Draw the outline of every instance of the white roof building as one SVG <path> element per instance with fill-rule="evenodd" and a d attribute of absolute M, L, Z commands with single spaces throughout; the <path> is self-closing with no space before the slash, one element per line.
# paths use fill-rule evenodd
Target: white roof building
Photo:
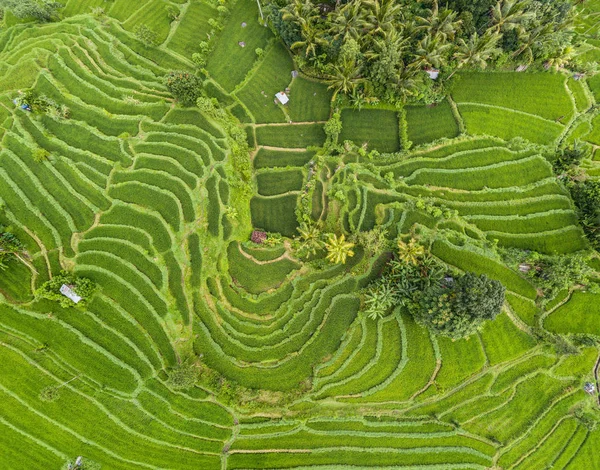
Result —
<path fill-rule="evenodd" d="M 286 94 L 286 93 L 282 91 L 283 92 L 276 93 L 275 98 L 283 105 L 284 105 L 289 102 L 289 98 Z"/>
<path fill-rule="evenodd" d="M 427 72 L 429 76 L 432 80 L 436 80 L 438 77 L 440 72 L 436 69 L 426 69 L 425 71 Z"/>
<path fill-rule="evenodd" d="M 80 302 L 83 298 L 78 295 L 77 295 L 71 286 L 64 284 L 63 284 L 60 289 L 61 294 L 62 294 L 71 300 L 76 304 Z"/>

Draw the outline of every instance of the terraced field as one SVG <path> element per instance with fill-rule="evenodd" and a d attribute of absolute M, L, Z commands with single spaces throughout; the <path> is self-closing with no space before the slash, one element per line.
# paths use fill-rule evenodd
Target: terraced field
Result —
<path fill-rule="evenodd" d="M 547 254 L 571 254 L 588 248 L 572 199 L 547 160 L 547 146 L 582 138 L 596 145 L 595 79 L 576 81 L 564 74 L 461 73 L 450 99 L 432 107 L 342 109 L 340 142 L 355 141 L 349 151 L 324 153 L 324 123 L 330 118 L 332 89 L 300 73 L 284 45 L 259 23 L 257 2 L 238 0 L 225 15 L 205 0 L 178 1 L 68 0 L 61 23 L 31 26 L 7 17 L 15 25 L 0 32 L 0 220 L 25 244 L 26 256 L 12 259 L 0 276 L 0 467 L 9 469 L 59 468 L 80 455 L 109 469 L 405 468 L 410 469 L 585 469 L 599 467 L 596 399 L 581 390 L 597 366 L 599 347 L 587 345 L 567 356 L 542 339 L 542 333 L 599 335 L 595 313 L 587 308 L 598 294 L 570 291 L 545 304 L 531 280 L 508 266 L 492 247 L 521 248 Z M 507 286 L 507 299 L 502 314 L 469 338 L 454 341 L 429 333 L 400 307 L 378 321 L 366 317 L 361 306 L 361 291 L 380 275 L 388 256 L 375 256 L 358 245 L 346 264 L 329 264 L 320 252 L 308 261 L 299 257 L 288 237 L 266 246 L 247 241 L 253 228 L 295 237 L 301 210 L 326 227 L 342 227 L 351 234 L 383 226 L 391 240 L 402 234 L 419 234 L 433 255 L 457 271 L 483 273 Z M 195 70 L 191 57 L 201 41 L 210 40 L 202 91 L 215 99 L 248 137 L 252 172 L 246 182 L 234 157 L 236 137 L 222 119 L 175 103 L 162 82 L 169 70 Z M 35 290 L 65 269 L 93 280 L 99 288 L 85 307 L 66 308 L 35 296 Z M 23 88 L 70 108 L 68 119 L 21 109 L 12 102 Z M 192 359 L 200 373 L 193 387 L 178 388 L 172 375 Z M 145 47 L 131 34 L 141 23 L 156 31 L 160 45 Z M 415 149 L 400 153 L 402 119 Z M 274 103 L 274 94 L 289 88 L 287 106 Z M 592 176 L 598 164 L 589 158 L 583 165 Z M 49 386 L 59 393 L 53 400 L 42 399 Z M 176 21 L 165 13 L 168 6 L 178 8 Z M 105 9 L 99 19 L 89 13 L 94 6 Z M 555 100 L 528 99 L 551 94 Z"/>

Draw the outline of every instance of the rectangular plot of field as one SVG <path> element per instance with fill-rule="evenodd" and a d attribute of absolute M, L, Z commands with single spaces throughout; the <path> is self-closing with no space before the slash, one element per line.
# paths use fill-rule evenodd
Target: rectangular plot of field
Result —
<path fill-rule="evenodd" d="M 290 101 L 288 105 L 288 110 L 291 120 L 300 122 L 309 121 L 324 121 L 329 118 L 332 93 L 328 88 L 327 84 L 308 79 L 301 76 L 299 76 L 293 80 L 291 87 Z"/>
<path fill-rule="evenodd" d="M 408 127 L 408 136 L 413 145 L 418 145 L 430 142 L 444 137 L 449 138 L 456 137 L 459 133 L 459 129 L 448 102 L 444 101 L 436 106 L 410 106 L 406 107 L 406 111 Z"/>
<path fill-rule="evenodd" d="M 342 131 L 339 138 L 340 141 L 351 140 L 359 145 L 367 143 L 369 149 L 375 149 L 381 152 L 394 152 L 399 150 L 399 133 L 397 112 L 389 110 L 369 109 L 360 110 L 344 109 L 341 114 L 342 120 Z"/>
<path fill-rule="evenodd" d="M 263 60 L 251 78 L 237 94 L 240 100 L 248 107 L 256 123 L 285 122 L 285 115 L 280 108 L 280 104 L 275 98 L 276 93 L 283 92 L 291 82 L 291 73 L 293 66 L 293 62 L 283 43 L 277 42 L 266 52 Z"/>
<path fill-rule="evenodd" d="M 130 0 L 116 0 L 109 9 L 105 7 L 105 9 L 110 16 L 120 21 L 125 21 L 140 8 L 151 0 L 141 0 L 134 2 Z"/>
<path fill-rule="evenodd" d="M 304 179 L 303 172 L 299 169 L 293 169 L 295 170 L 276 171 L 270 170 L 266 172 L 260 173 L 257 176 L 258 194 L 265 196 L 270 196 L 285 193 L 291 191 L 297 191 L 301 189 Z"/>
<path fill-rule="evenodd" d="M 274 197 L 265 197 L 257 196 L 251 199 L 251 207 L 252 223 L 254 227 L 270 232 L 277 232 L 289 237 L 296 235 L 296 228 L 298 224 L 296 218 L 295 211 L 297 200 L 297 194 L 290 194 Z"/>
<path fill-rule="evenodd" d="M 457 103 L 478 103 L 499 106 L 537 115 L 552 120 L 563 118 L 561 122 L 567 122 L 574 110 L 564 84 L 565 76 L 561 74 L 543 73 L 496 73 L 466 72 L 461 74 L 451 94 Z"/>
<path fill-rule="evenodd" d="M 303 166 L 311 160 L 315 153 L 312 151 L 277 150 L 262 148 L 260 148 L 253 160 L 255 169 L 292 166 L 297 167 Z"/>
<path fill-rule="evenodd" d="M 208 60 L 207 68 L 211 76 L 228 91 L 232 91 L 238 83 L 242 81 L 256 59 L 255 48 L 265 48 L 268 42 L 273 36 L 268 28 L 260 25 L 257 20 L 259 14 L 257 3 L 253 0 L 238 0 L 232 10 L 231 15 L 227 21 Z"/>
<path fill-rule="evenodd" d="M 306 148 L 310 146 L 321 146 L 325 141 L 326 136 L 322 124 L 301 124 L 297 125 L 273 126 L 262 126 L 256 128 L 256 132 L 257 140 L 259 145 L 287 148 Z"/>
<path fill-rule="evenodd" d="M 544 145 L 552 144 L 560 135 L 563 128 L 560 124 L 534 116 L 513 111 L 473 104 L 463 104 L 458 106 L 469 134 L 475 135 L 479 134 L 492 135 L 507 140 L 517 137 L 522 137 L 532 142 Z"/>
<path fill-rule="evenodd" d="M 135 31 L 136 28 L 143 24 L 157 34 L 157 41 L 159 44 L 164 42 L 168 35 L 170 30 L 170 19 L 167 13 L 167 3 L 163 0 L 151 0 L 151 2 L 143 8 L 143 9 L 132 16 L 123 24 L 124 28 L 130 31 Z"/>
<path fill-rule="evenodd" d="M 198 43 L 202 41 L 208 41 L 210 32 L 212 28 L 208 23 L 209 18 L 213 18 L 217 19 L 217 11 L 213 6 L 203 1 L 195 1 L 190 4 L 185 13 L 180 16 L 179 23 L 176 27 L 177 28 L 167 44 L 168 48 L 190 59 L 193 53 L 198 52 Z"/>

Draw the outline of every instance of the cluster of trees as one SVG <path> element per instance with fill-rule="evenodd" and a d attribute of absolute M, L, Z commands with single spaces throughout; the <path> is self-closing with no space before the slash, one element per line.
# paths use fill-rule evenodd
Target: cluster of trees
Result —
<path fill-rule="evenodd" d="M 74 302 L 60 292 L 60 288 L 64 284 L 72 287 L 76 294 L 83 298 L 77 306 L 84 306 L 89 300 L 96 289 L 96 284 L 88 278 L 80 277 L 62 270 L 59 275 L 54 276 L 51 280 L 46 281 L 36 292 L 37 299 L 46 299 L 56 301 L 64 308 L 76 306 Z"/>
<path fill-rule="evenodd" d="M 418 244 L 414 238 L 407 243 L 399 239 L 397 251 L 380 279 L 370 285 L 365 295 L 366 313 L 373 319 L 383 316 L 393 308 L 400 306 L 406 309 L 418 323 L 428 328 L 435 333 L 456 339 L 472 335 L 486 320 L 493 320 L 501 311 L 505 296 L 505 288 L 500 282 L 490 279 L 486 276 L 469 272 L 462 274 L 449 274 L 447 267 L 438 260 L 428 254 L 424 247 Z"/>
<path fill-rule="evenodd" d="M 518 271 L 520 265 L 524 265 L 527 269 L 526 276 L 542 292 L 544 300 L 553 298 L 559 291 L 571 288 L 575 285 L 588 285 L 590 278 L 593 274 L 593 269 L 588 265 L 589 255 L 583 252 L 557 255 L 546 255 L 534 251 L 511 248 L 500 251 L 507 265 Z"/>
<path fill-rule="evenodd" d="M 304 223 L 298 228 L 299 236 L 296 242 L 298 255 L 302 257 L 315 256 L 320 250 L 325 250 L 327 260 L 335 264 L 345 264 L 348 258 L 354 256 L 354 251 L 355 243 L 346 239 L 344 234 L 338 235 L 331 233 L 324 234 L 318 224 L 308 224 Z"/>
<path fill-rule="evenodd" d="M 582 160 L 589 157 L 591 153 L 591 148 L 588 144 L 575 141 L 573 145 L 558 149 L 553 162 L 553 169 L 558 178 L 562 180 L 569 191 L 578 211 L 579 219 L 587 238 L 594 249 L 600 249 L 600 182 L 588 178 L 585 170 L 581 168 L 580 164 Z"/>
<path fill-rule="evenodd" d="M 8 231 L 4 226 L 0 224 L 0 270 L 3 270 L 7 268 L 7 264 L 11 258 L 19 257 L 24 250 L 23 246 L 19 239 L 12 233 Z"/>
<path fill-rule="evenodd" d="M 434 101 L 441 91 L 441 84 L 432 82 L 423 71 L 429 68 L 437 68 L 452 74 L 461 67 L 484 68 L 491 63 L 501 65 L 510 62 L 528 64 L 535 61 L 559 68 L 570 60 L 573 52 L 571 45 L 573 35 L 571 31 L 573 9 L 570 0 L 425 0 L 338 0 L 333 4 L 312 0 L 271 0 L 266 9 L 271 26 L 296 55 L 300 66 L 307 72 L 328 80 L 335 92 L 342 92 L 358 103 L 380 99 L 389 102 L 403 102 L 407 100 Z"/>
<path fill-rule="evenodd" d="M 49 0 L 0 0 L 0 10 L 8 9 L 18 18 L 32 18 L 41 22 L 49 22 L 57 20 L 59 17 L 58 10 L 64 6 L 62 3 Z"/>

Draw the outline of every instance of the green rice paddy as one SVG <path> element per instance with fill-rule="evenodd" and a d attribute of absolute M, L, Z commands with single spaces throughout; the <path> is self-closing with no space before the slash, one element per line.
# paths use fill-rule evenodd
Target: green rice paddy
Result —
<path fill-rule="evenodd" d="M 259 21 L 256 1 L 227 2 L 227 14 L 206 0 L 67 1 L 62 22 L 42 25 L 15 24 L 0 31 L 0 223 L 10 227 L 27 248 L 23 261 L 12 258 L 0 278 L 0 468 L 61 468 L 79 455 L 108 469 L 424 469 L 586 469 L 599 467 L 596 399 L 581 391 L 599 357 L 598 345 L 583 345 L 568 355 L 541 338 L 545 335 L 598 338 L 600 330 L 597 293 L 567 290 L 547 303 L 530 279 L 507 265 L 491 247 L 530 249 L 547 254 L 571 254 L 588 248 L 573 204 L 540 147 L 578 136 L 595 143 L 597 79 L 575 81 L 562 73 L 460 72 L 449 100 L 432 107 L 406 106 L 409 139 L 417 149 L 400 153 L 399 108 L 341 109 L 342 131 L 338 142 L 352 141 L 358 146 L 345 154 L 323 151 L 324 125 L 333 112 L 329 86 L 302 74 L 283 44 Z M 505 311 L 471 337 L 456 341 L 434 336 L 399 307 L 376 321 L 362 313 L 360 291 L 379 275 L 384 261 L 359 247 L 345 265 L 329 264 L 319 251 L 308 261 L 298 258 L 288 237 L 296 237 L 299 211 L 354 233 L 382 225 L 390 238 L 415 233 L 427 240 L 432 254 L 457 271 L 484 273 L 507 287 Z M 173 102 L 161 81 L 170 69 L 195 70 L 191 57 L 204 40 L 211 42 L 204 78 L 223 107 L 242 119 L 250 142 L 251 175 L 245 183 L 236 172 L 231 139 L 221 121 Z M 99 288 L 85 307 L 67 307 L 34 297 L 35 290 L 65 269 L 93 280 Z M 68 120 L 22 110 L 12 104 L 19 88 L 29 88 L 71 108 Z M 201 372 L 193 387 L 178 388 L 170 376 L 191 357 Z M 131 32 L 141 23 L 157 32 L 159 46 L 144 47 Z M 270 232 L 269 247 L 248 242 L 253 228 Z M 275 93 L 289 88 L 289 104 L 274 104 Z M 59 390 L 56 400 L 39 399 L 48 386 Z M 47 161 L 34 161 L 40 147 L 50 153 Z M 105 9 L 101 20 L 90 15 L 93 7 Z M 170 19 L 165 8 L 177 7 L 179 18 Z M 585 160 L 591 174 L 598 163 Z"/>

